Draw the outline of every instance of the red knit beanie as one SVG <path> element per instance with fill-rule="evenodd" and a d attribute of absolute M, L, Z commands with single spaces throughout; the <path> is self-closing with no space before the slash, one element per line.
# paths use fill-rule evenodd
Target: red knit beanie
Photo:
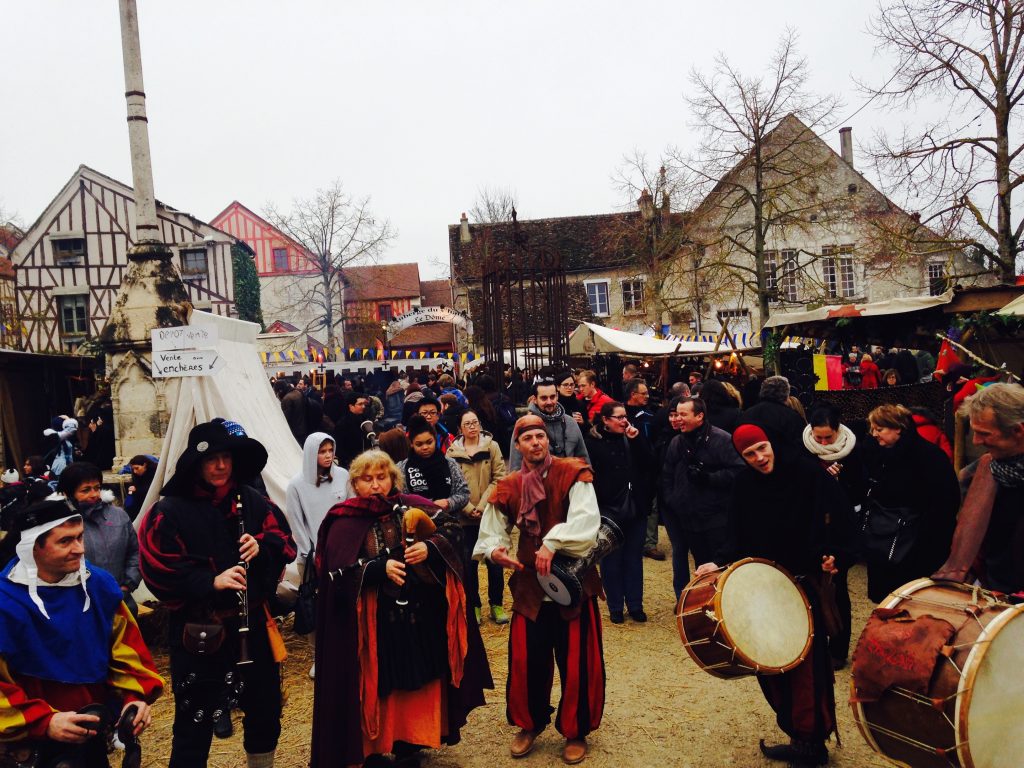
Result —
<path fill-rule="evenodd" d="M 741 454 L 751 446 L 761 442 L 768 442 L 769 438 L 761 427 L 753 424 L 744 424 L 737 427 L 732 436 L 732 440 L 737 452 Z"/>

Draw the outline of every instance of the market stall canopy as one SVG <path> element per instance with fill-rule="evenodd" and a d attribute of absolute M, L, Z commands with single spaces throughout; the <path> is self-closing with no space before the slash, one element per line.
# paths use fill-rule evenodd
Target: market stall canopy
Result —
<path fill-rule="evenodd" d="M 951 289 L 939 295 L 897 298 L 873 303 L 855 303 L 839 305 L 827 305 L 812 310 L 772 314 L 765 324 L 766 328 L 786 328 L 788 333 L 823 338 L 836 335 L 835 331 L 840 328 L 849 329 L 849 335 L 863 341 L 880 342 L 917 335 L 921 326 L 932 329 L 943 327 L 948 322 L 942 319 L 942 308 L 953 300 L 955 292 Z"/>
<path fill-rule="evenodd" d="M 569 336 L 569 351 L 572 356 L 587 356 L 599 353 L 614 353 L 645 357 L 668 355 L 703 355 L 715 352 L 716 345 L 712 342 L 692 342 L 661 339 L 613 329 L 590 323 L 583 322 Z M 727 339 L 723 339 L 718 352 L 729 352 L 734 350 Z"/>
<path fill-rule="evenodd" d="M 1024 294 L 1011 301 L 1000 309 L 998 310 L 997 314 L 1008 316 L 1024 316 Z"/>

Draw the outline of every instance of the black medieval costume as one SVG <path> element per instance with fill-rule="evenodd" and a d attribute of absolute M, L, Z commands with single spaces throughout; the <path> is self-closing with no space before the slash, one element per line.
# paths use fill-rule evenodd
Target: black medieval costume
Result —
<path fill-rule="evenodd" d="M 333 507 L 322 524 L 316 549 L 319 584 L 317 607 L 317 646 L 311 765 L 321 767 L 362 763 L 366 756 L 394 752 L 400 755 L 417 749 L 457 743 L 470 710 L 484 703 L 483 689 L 494 687 L 477 625 L 466 620 L 466 598 L 462 583 L 461 530 L 458 521 L 422 497 L 396 494 L 386 497 L 351 498 Z M 401 588 L 385 576 L 388 558 L 403 559 L 403 507 L 419 508 L 432 516 L 433 529 L 416 536 L 428 544 L 428 560 L 408 568 L 406 582 Z"/>
<path fill-rule="evenodd" d="M 715 563 L 727 563 L 748 557 L 765 558 L 785 568 L 798 582 L 811 606 L 815 630 L 812 647 L 806 659 L 788 673 L 756 676 L 765 697 L 776 713 L 778 727 L 793 740 L 793 746 L 806 752 L 788 753 L 791 746 L 764 748 L 769 757 L 785 759 L 792 754 L 796 764 L 824 764 L 828 757 L 823 743 L 836 729 L 834 678 L 819 596 L 823 557 L 834 555 L 838 569 L 848 566 L 849 554 L 836 546 L 844 537 L 829 541 L 837 527 L 830 527 L 829 521 L 852 520 L 852 508 L 835 480 L 817 466 L 813 459 L 791 449 L 786 440 L 771 439 L 775 451 L 774 468 L 766 475 L 748 466 L 737 478 L 731 509 L 726 543 L 715 556 Z M 732 438 L 739 452 L 772 434 L 750 424 L 738 427 Z"/>
<path fill-rule="evenodd" d="M 149 510 L 140 528 L 140 570 L 149 589 L 170 609 L 169 628 L 170 664 L 176 702 L 170 768 L 206 765 L 213 733 L 215 712 L 224 712 L 238 693 L 237 705 L 244 711 L 244 749 L 249 756 L 273 754 L 280 734 L 281 695 L 279 663 L 274 659 L 267 628 L 266 598 L 274 594 L 282 569 L 297 556 L 290 530 L 282 512 L 258 491 L 235 480 L 257 477 L 268 459 L 264 447 L 252 438 L 231 436 L 224 424 L 212 422 L 195 426 L 189 434 L 188 447 L 177 462 L 175 474 L 162 490 L 163 498 Z M 239 668 L 239 592 L 214 589 L 214 577 L 239 563 L 240 516 L 245 530 L 259 542 L 259 552 L 249 563 L 247 579 L 248 619 L 248 651 L 253 663 Z M 225 486 L 213 487 L 201 480 L 200 468 L 203 458 L 223 450 L 232 453 L 233 476 Z M 186 648 L 186 625 L 223 624 L 222 643 L 217 650 Z M 216 633 L 206 629 L 209 644 L 217 644 Z M 197 637 L 189 626 L 190 639 Z M 245 682 L 240 692 L 237 681 Z"/>

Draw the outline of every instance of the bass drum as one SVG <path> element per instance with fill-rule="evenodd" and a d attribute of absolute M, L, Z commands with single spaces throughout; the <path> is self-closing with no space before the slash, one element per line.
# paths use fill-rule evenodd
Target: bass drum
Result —
<path fill-rule="evenodd" d="M 948 622 L 956 631 L 935 658 L 934 667 L 925 694 L 893 685 L 874 701 L 860 701 L 859 690 L 865 683 L 855 652 L 851 688 L 851 705 L 858 728 L 872 749 L 900 765 L 918 768 L 1005 768 L 1024 764 L 1024 607 L 1007 604 L 991 593 L 963 584 L 920 579 L 904 586 L 882 601 L 879 608 L 905 610 L 908 620 L 926 616 Z M 880 645 L 870 622 L 858 642 L 857 651 L 870 654 Z"/>
<path fill-rule="evenodd" d="M 811 609 L 805 595 L 788 572 L 771 561 L 748 557 L 726 568 L 696 578 L 682 591 L 676 610 L 678 629 L 684 646 L 691 657 L 701 668 L 714 676 L 727 679 L 755 674 L 779 674 L 791 670 L 803 661 L 809 652 L 813 637 Z"/>

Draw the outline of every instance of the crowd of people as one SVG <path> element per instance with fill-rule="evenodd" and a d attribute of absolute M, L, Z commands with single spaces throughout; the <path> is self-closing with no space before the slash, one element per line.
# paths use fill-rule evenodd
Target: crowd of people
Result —
<path fill-rule="evenodd" d="M 634 365 L 612 387 L 592 370 L 545 369 L 533 378 L 518 412 L 510 392 L 485 373 L 463 383 L 442 372 L 422 382 L 400 375 L 377 397 L 352 382 L 330 385 L 321 399 L 309 382 L 275 383 L 289 427 L 302 448 L 302 466 L 288 486 L 284 511 L 270 502 L 260 480 L 269 449 L 223 418 L 198 425 L 136 533 L 133 523 L 152 482 L 155 457 L 138 456 L 129 461 L 132 487 L 123 509 L 103 494 L 101 468 L 73 456 L 56 477 L 38 455 L 2 477 L 3 525 L 0 619 L 0 727 L 5 743 L 25 744 L 48 766 L 107 766 L 105 745 L 114 730 L 131 742 L 144 730 L 163 685 L 136 624 L 132 593 L 141 580 L 166 607 L 175 712 L 170 766 L 206 765 L 213 737 L 231 735 L 231 709 L 244 711 L 243 744 L 249 768 L 272 767 L 281 730 L 280 667 L 284 646 L 274 616 L 282 605 L 310 601 L 314 656 L 312 766 L 419 766 L 426 750 L 457 742 L 493 681 L 479 626 L 485 620 L 508 625 L 507 720 L 515 729 L 509 752 L 524 759 L 553 718 L 567 765 L 586 759 L 588 735 L 600 726 L 606 697 L 601 624 L 645 623 L 644 558 L 656 556 L 659 525 L 671 544 L 672 582 L 663 597 L 678 600 L 691 581 L 745 557 L 765 558 L 787 570 L 806 595 L 816 627 L 831 607 L 841 616 L 837 629 L 817 631 L 800 665 L 782 674 L 757 676 L 787 742 L 760 746 L 768 758 L 797 765 L 823 765 L 836 724 L 833 672 L 848 663 L 852 632 L 848 571 L 857 562 L 867 563 L 869 600 L 877 602 L 906 582 L 936 573 L 1024 598 L 1024 525 L 1019 514 L 1024 483 L 1024 387 L 997 383 L 980 389 L 962 404 L 983 457 L 957 477 L 937 422 L 896 403 L 879 404 L 861 425 L 830 402 L 795 398 L 786 377 L 768 376 L 754 390 L 693 371 L 668 388 L 663 402 Z M 554 601 L 540 581 L 590 553 L 609 520 L 622 539 L 599 563 L 582 560 L 576 600 Z M 82 663 L 69 671 L 69 643 L 83 642 Z M 59 456 L 69 427 L 52 428 Z M 551 707 L 554 666 L 559 669 L 559 702 Z M 480 566 L 485 565 L 487 611 L 481 603 Z M 960 511 L 963 491 L 981 500 Z"/>

